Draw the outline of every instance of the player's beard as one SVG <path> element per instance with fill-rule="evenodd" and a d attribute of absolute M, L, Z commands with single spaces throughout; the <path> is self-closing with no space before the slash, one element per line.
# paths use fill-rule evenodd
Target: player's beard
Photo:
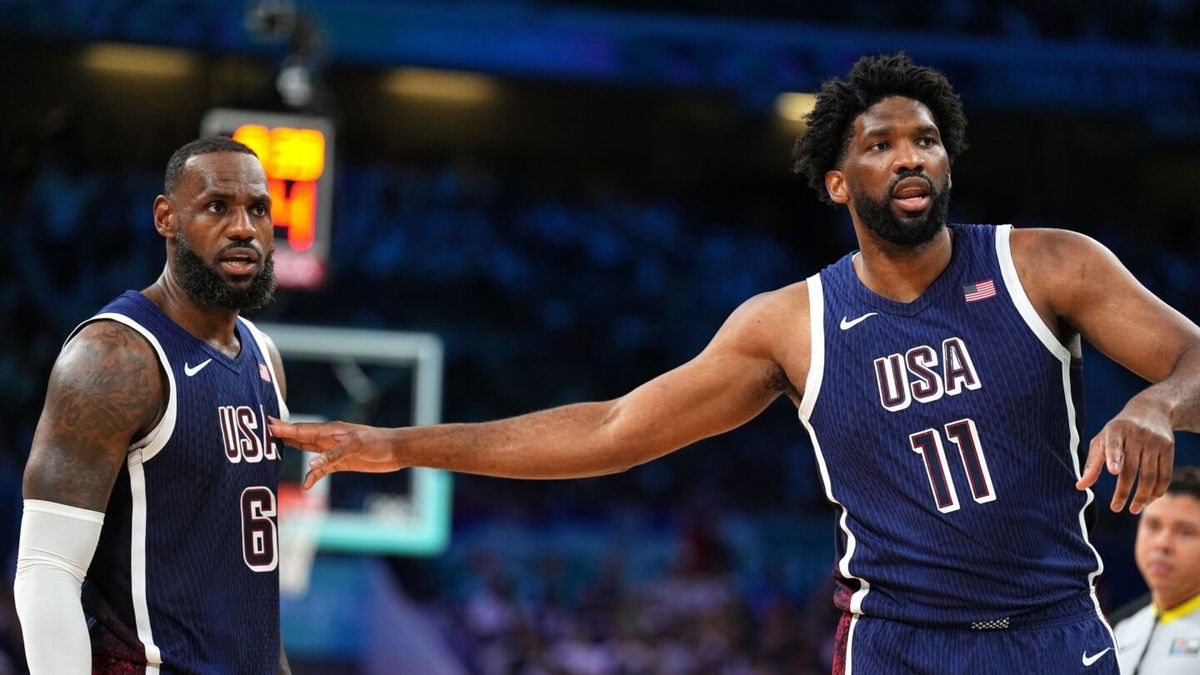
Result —
<path fill-rule="evenodd" d="M 234 287 L 222 277 L 214 267 L 200 257 L 188 244 L 180 230 L 174 240 L 173 269 L 175 276 L 187 294 L 200 304 L 216 308 L 237 311 L 251 311 L 269 304 L 274 299 L 275 283 L 272 252 L 267 253 L 249 286 L 239 289 Z"/>
<path fill-rule="evenodd" d="M 885 197 L 877 201 L 865 193 L 855 189 L 851 189 L 857 214 L 861 223 L 886 242 L 902 247 L 915 247 L 930 241 L 945 227 L 948 213 L 950 190 L 949 178 L 940 186 L 931 186 L 931 206 L 924 215 L 913 218 L 899 218 L 891 208 L 892 189 L 901 179 L 918 174 L 912 171 L 895 176 L 889 184 Z"/>

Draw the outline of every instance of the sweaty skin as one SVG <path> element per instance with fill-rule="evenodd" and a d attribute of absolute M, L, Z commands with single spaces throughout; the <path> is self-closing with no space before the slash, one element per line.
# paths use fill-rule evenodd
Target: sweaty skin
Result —
<path fill-rule="evenodd" d="M 624 470 L 749 421 L 782 393 L 799 405 L 810 365 L 810 336 L 794 327 L 809 325 L 809 300 L 805 281 L 750 298 L 729 317 L 707 347 L 697 357 L 614 400 L 570 405 L 493 422 L 385 429 L 343 423 L 293 424 L 271 421 L 272 433 L 305 450 L 322 453 L 312 463 L 305 487 L 335 471 L 381 472 L 416 466 L 517 478 L 560 478 L 599 475 Z M 1092 441 L 1078 489 L 1091 487 L 1105 467 L 1119 478 L 1110 508 L 1121 511 L 1136 480 L 1137 488 L 1129 507 L 1134 514 L 1163 493 L 1172 473 L 1175 430 L 1200 430 L 1200 328 L 1145 289 L 1108 250 L 1088 237 L 1067 231 L 1029 229 L 1012 232 L 1011 247 L 1018 275 L 1035 310 L 1064 345 L 1080 334 L 1103 353 L 1155 384 L 1135 395 Z M 952 249 L 951 233 L 943 227 L 926 242 L 905 247 L 885 241 L 861 222 L 854 194 L 889 200 L 888 187 L 901 173 L 923 176 L 931 186 L 951 185 L 949 160 L 928 107 L 907 97 L 893 96 L 877 102 L 855 120 L 852 137 L 839 167 L 826 175 L 825 186 L 834 202 L 848 206 L 861 252 L 854 262 L 859 279 L 876 294 L 905 303 L 919 297 L 948 265 Z M 925 222 L 932 200 L 888 202 L 894 216 L 915 227 Z"/>

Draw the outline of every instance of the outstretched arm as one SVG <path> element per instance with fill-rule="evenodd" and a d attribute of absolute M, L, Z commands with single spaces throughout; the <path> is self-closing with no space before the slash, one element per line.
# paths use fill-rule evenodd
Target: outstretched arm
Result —
<path fill-rule="evenodd" d="M 1054 230 L 1020 230 L 1012 233 L 1014 257 L 1023 280 L 1028 278 L 1031 300 L 1060 338 L 1077 333 L 1109 357 L 1154 384 L 1137 394 L 1091 441 L 1087 461 L 1077 486 L 1082 490 L 1094 484 L 1104 467 L 1118 478 L 1110 508 L 1121 511 L 1136 481 L 1137 488 L 1129 507 L 1133 514 L 1163 494 L 1172 476 L 1175 430 L 1200 431 L 1200 328 L 1144 288 L 1108 249 L 1080 233 Z"/>
<path fill-rule="evenodd" d="M 569 405 L 493 422 L 385 429 L 343 423 L 299 424 L 271 423 L 272 433 L 303 449 L 323 453 L 314 460 L 304 486 L 311 487 L 320 477 L 335 471 L 389 471 L 414 465 L 512 478 L 565 478 L 601 475 L 621 471 L 661 456 L 696 441 L 735 428 L 757 415 L 782 392 L 794 392 L 781 366 L 780 350 L 801 347 L 807 354 L 807 298 L 802 284 L 751 298 L 732 314 L 707 347 L 693 360 L 642 385 L 618 399 Z M 804 374 L 792 374 L 801 382 Z"/>
<path fill-rule="evenodd" d="M 91 654 L 86 625 L 80 602 L 80 588 L 98 541 L 108 497 L 131 440 L 154 426 L 161 412 L 164 391 L 156 358 L 149 344 L 127 327 L 113 322 L 97 322 L 86 327 L 64 347 L 51 373 L 45 405 L 35 435 L 24 478 L 25 513 L 22 522 L 14 594 L 31 671 L 50 673 L 90 672 Z"/>

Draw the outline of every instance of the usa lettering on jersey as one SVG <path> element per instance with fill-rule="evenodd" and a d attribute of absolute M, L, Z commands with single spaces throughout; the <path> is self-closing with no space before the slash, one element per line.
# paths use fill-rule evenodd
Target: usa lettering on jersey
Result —
<path fill-rule="evenodd" d="M 904 354 L 894 353 L 874 360 L 881 406 L 890 412 L 897 412 L 908 408 L 914 400 L 920 403 L 928 403 L 939 399 L 946 395 L 955 396 L 966 390 L 977 390 L 982 386 L 965 342 L 960 337 L 950 337 L 942 341 L 940 352 L 929 345 L 919 345 L 908 350 Z"/>
<path fill-rule="evenodd" d="M 261 406 L 257 412 L 248 406 L 219 406 L 218 410 L 226 457 L 231 463 L 238 463 L 244 460 L 249 463 L 258 463 L 264 459 L 273 460 L 278 458 L 278 452 L 269 438 L 269 429 L 265 423 L 266 415 Z"/>

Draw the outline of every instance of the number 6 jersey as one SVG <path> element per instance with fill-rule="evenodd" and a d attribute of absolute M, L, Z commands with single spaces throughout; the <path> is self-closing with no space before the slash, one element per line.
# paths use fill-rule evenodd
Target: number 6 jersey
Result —
<path fill-rule="evenodd" d="M 131 446 L 108 503 L 100 541 L 85 581 L 82 600 L 89 619 L 95 671 L 166 673 L 276 673 L 280 655 L 277 513 L 276 492 L 280 447 L 270 438 L 266 417 L 287 415 L 264 338 L 250 322 L 240 318 L 235 323 L 242 350 L 232 359 L 186 332 L 139 292 L 127 291 L 82 325 L 99 320 L 117 321 L 139 332 L 154 348 L 170 388 L 165 414 L 155 428 Z"/>
<path fill-rule="evenodd" d="M 845 611 L 920 624 L 983 625 L 1088 594 L 1103 565 L 1088 540 L 1090 492 L 1075 490 L 1080 471 L 1081 384 L 1079 343 L 1064 347 L 1037 315 L 1018 280 L 1009 248 L 1010 227 L 951 225 L 952 255 L 948 266 L 920 297 L 905 304 L 875 294 L 857 278 L 849 255 L 808 280 L 812 338 L 812 360 L 799 415 L 810 434 L 828 498 L 839 506 L 836 603 Z"/>

